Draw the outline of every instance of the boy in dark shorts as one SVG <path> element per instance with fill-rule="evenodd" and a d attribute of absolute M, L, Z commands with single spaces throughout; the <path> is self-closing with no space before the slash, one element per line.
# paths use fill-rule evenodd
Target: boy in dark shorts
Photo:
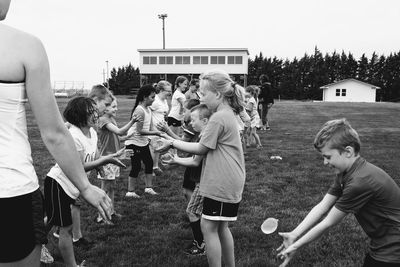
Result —
<path fill-rule="evenodd" d="M 286 266 L 290 261 L 299 248 L 315 240 L 331 227 L 337 224 L 349 213 L 353 213 L 361 226 L 370 239 L 369 251 L 364 260 L 364 267 L 385 266 L 400 266 L 400 188 L 396 183 L 386 172 L 363 159 L 359 154 L 361 145 L 358 134 L 350 125 L 346 119 L 339 119 L 326 122 L 314 139 L 314 147 L 320 152 L 324 159 L 324 164 L 333 168 L 337 175 L 327 193 L 320 203 L 314 207 L 306 217 L 292 232 L 284 233 L 279 233 L 283 238 L 283 243 L 280 247 L 278 256 L 285 260 L 281 266 Z M 323 220 L 318 222 L 325 213 L 329 213 Z"/>
<path fill-rule="evenodd" d="M 199 186 L 202 167 L 203 155 L 197 155 L 187 158 L 182 158 L 175 155 L 172 159 L 164 163 L 173 164 L 178 164 L 187 167 L 185 171 L 185 179 L 186 179 L 195 185 L 187 206 L 186 212 L 188 216 L 194 239 L 190 245 L 183 251 L 189 255 L 205 255 L 205 247 L 204 238 L 201 229 L 200 223 L 203 207 L 203 198 L 199 192 Z M 201 132 L 206 126 L 211 113 L 207 106 L 203 105 L 197 105 L 190 110 L 191 123 L 190 124 L 191 128 L 196 132 L 200 133 L 194 142 L 198 142 L 201 137 Z"/>

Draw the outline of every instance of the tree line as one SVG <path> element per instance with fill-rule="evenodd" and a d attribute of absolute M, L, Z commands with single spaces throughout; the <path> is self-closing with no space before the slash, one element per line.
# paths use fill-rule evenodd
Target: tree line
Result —
<path fill-rule="evenodd" d="M 343 51 L 340 53 L 335 52 L 323 55 L 316 46 L 313 54 L 306 54 L 301 58 L 295 58 L 291 60 L 274 57 L 264 57 L 261 52 L 252 59 L 248 59 L 248 75 L 247 84 L 258 84 L 258 77 L 262 74 L 267 74 L 270 78 L 273 89 L 274 98 L 304 100 L 308 99 L 313 100 L 322 100 L 322 91 L 320 87 L 343 79 L 352 78 L 380 87 L 382 89 L 377 91 L 377 101 L 400 101 L 400 51 L 387 56 L 378 54 L 374 52 L 369 58 L 364 54 L 357 60 L 351 52 L 346 53 Z M 109 84 L 111 90 L 116 94 L 128 94 L 132 88 L 136 88 L 140 86 L 140 69 L 133 67 L 130 62 L 127 66 L 112 69 Z"/>

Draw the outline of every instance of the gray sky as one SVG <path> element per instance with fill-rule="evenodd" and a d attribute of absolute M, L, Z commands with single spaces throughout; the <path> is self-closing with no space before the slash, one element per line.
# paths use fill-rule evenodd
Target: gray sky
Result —
<path fill-rule="evenodd" d="M 352 52 L 357 59 L 364 53 L 369 57 L 374 50 L 379 54 L 388 55 L 392 52 L 400 52 L 400 36 L 397 31 L 400 24 L 400 1 L 394 0 L 264 0 L 203 0 L 199 1 L 157 0 L 22 0 L 12 0 L 8 16 L 3 23 L 20 29 L 38 36 L 46 47 L 50 63 L 52 81 L 84 81 L 86 89 L 103 81 L 103 71 L 106 67 L 105 61 L 109 60 L 109 68 L 123 66 L 130 62 L 137 67 L 139 62 L 137 49 L 162 48 L 162 22 L 156 15 L 167 12 L 166 27 L 166 48 L 248 48 L 251 58 L 262 52 L 265 57 L 289 58 L 302 57 L 305 53 L 312 54 L 316 45 L 323 53 L 342 52 Z"/>

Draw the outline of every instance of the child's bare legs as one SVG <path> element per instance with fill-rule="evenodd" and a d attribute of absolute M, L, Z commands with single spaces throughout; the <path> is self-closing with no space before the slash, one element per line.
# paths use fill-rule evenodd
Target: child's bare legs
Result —
<path fill-rule="evenodd" d="M 187 202 L 189 202 L 193 193 L 193 191 L 186 188 L 183 188 L 183 194 Z"/>
<path fill-rule="evenodd" d="M 255 139 L 257 148 L 262 147 L 262 146 L 259 136 L 256 131 L 256 127 L 252 127 L 254 128 L 251 128 L 251 134 L 254 138 Z"/>
<path fill-rule="evenodd" d="M 115 211 L 115 206 L 114 202 L 115 196 L 115 180 L 101 180 L 101 189 L 105 191 L 106 194 L 110 197 L 112 206 L 111 214 L 113 214 Z"/>
<path fill-rule="evenodd" d="M 136 183 L 137 177 L 136 178 L 134 177 L 129 176 L 128 179 L 128 192 L 134 192 L 135 190 Z"/>
<path fill-rule="evenodd" d="M 234 249 L 234 243 L 232 235 L 228 227 L 228 222 L 220 221 L 213 221 L 202 218 L 201 221 L 201 229 L 202 229 L 206 245 L 208 262 L 209 266 L 213 267 L 217 267 L 221 266 L 221 255 L 224 260 L 225 266 L 235 266 Z"/>
<path fill-rule="evenodd" d="M 152 182 L 153 178 L 152 174 L 145 174 L 145 187 L 147 188 L 151 188 L 153 187 Z"/>
<path fill-rule="evenodd" d="M 81 226 L 80 213 L 80 207 L 75 205 L 71 205 L 72 227 L 71 225 L 72 235 L 73 239 L 76 241 L 82 238 Z M 60 235 L 61 237 L 61 234 Z"/>
<path fill-rule="evenodd" d="M 76 267 L 77 265 L 75 259 L 73 248 L 72 235 L 72 225 L 65 227 L 60 227 L 60 231 L 59 238 L 58 246 L 65 264 L 68 267 Z"/>
<path fill-rule="evenodd" d="M 233 237 L 229 228 L 228 222 L 224 221 L 221 221 L 219 225 L 218 232 L 221 244 L 222 253 L 222 257 L 226 266 L 235 266 L 234 246 L 234 242 Z"/>

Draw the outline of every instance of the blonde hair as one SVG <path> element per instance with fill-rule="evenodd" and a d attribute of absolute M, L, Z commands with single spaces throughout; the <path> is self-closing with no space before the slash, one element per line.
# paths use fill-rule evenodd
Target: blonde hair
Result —
<path fill-rule="evenodd" d="M 319 152 L 327 143 L 331 149 L 337 149 L 340 153 L 345 151 L 346 147 L 349 146 L 353 147 L 356 155 L 360 152 L 361 144 L 358 133 L 353 129 L 347 119 L 343 118 L 341 119 L 331 120 L 325 123 L 321 129 L 317 134 L 314 140 L 314 146 Z"/>
<path fill-rule="evenodd" d="M 205 89 L 215 92 L 219 92 L 231 107 L 235 113 L 239 113 L 243 110 L 244 104 L 244 88 L 232 80 L 229 75 L 225 71 L 219 70 L 214 70 L 203 73 L 200 77 L 201 82 Z"/>
<path fill-rule="evenodd" d="M 156 89 L 156 93 L 159 93 L 160 91 L 164 91 L 167 86 L 171 86 L 170 87 L 172 86 L 171 83 L 167 82 L 169 81 L 162 80 L 158 82 L 155 87 Z"/>
<path fill-rule="evenodd" d="M 111 102 L 109 103 L 110 105 L 112 101 L 116 99 L 115 98 L 109 89 L 105 87 L 105 86 L 101 84 L 98 84 L 93 86 L 88 96 L 90 98 L 96 101 L 101 101 L 107 99 L 109 99 L 110 100 L 106 102 Z"/>

